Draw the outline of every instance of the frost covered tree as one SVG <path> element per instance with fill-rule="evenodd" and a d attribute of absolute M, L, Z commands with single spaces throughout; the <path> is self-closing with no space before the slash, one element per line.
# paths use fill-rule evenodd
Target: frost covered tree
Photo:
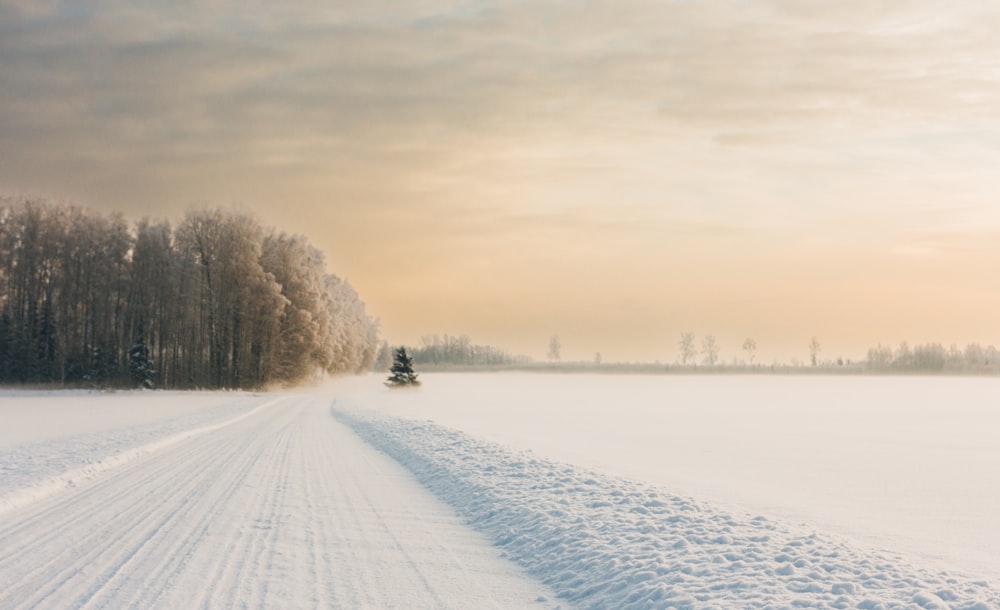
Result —
<path fill-rule="evenodd" d="M 331 372 L 351 372 L 358 373 L 371 370 L 377 354 L 379 321 L 370 318 L 366 313 L 365 305 L 349 282 L 334 275 L 328 275 L 325 279 L 327 294 L 333 314 L 333 324 L 330 347 L 332 360 L 327 370 Z"/>
<path fill-rule="evenodd" d="M 550 339 L 549 343 L 548 356 L 550 360 L 556 361 L 560 360 L 561 354 L 561 343 L 558 335 L 553 335 Z"/>
<path fill-rule="evenodd" d="M 333 345 L 330 304 L 325 290 L 322 253 L 310 246 L 302 236 L 290 236 L 283 233 L 269 235 L 264 238 L 261 257 L 261 266 L 281 288 L 281 294 L 286 301 L 278 317 L 277 332 L 272 338 L 274 357 L 272 372 L 274 378 L 283 383 L 294 383 L 330 366 L 332 357 Z"/>
<path fill-rule="evenodd" d="M 713 335 L 706 335 L 702 341 L 702 352 L 704 359 L 704 363 L 709 366 L 714 366 L 718 360 L 719 356 L 719 348 L 715 338 Z"/>
<path fill-rule="evenodd" d="M 420 385 L 412 366 L 413 362 L 411 357 L 407 353 L 405 347 L 399 347 L 394 353 L 393 364 L 389 371 L 393 374 L 387 378 L 386 384 L 391 387 L 410 386 L 415 386 Z"/>
<path fill-rule="evenodd" d="M 392 351 L 387 341 L 383 340 L 378 349 L 373 367 L 376 370 L 386 370 L 392 365 Z"/>
<path fill-rule="evenodd" d="M 691 332 L 685 332 L 681 334 L 678 344 L 680 361 L 683 366 L 694 360 L 696 355 L 695 340 L 695 335 Z"/>
<path fill-rule="evenodd" d="M 891 348 L 880 344 L 877 347 L 868 349 L 867 358 L 868 366 L 873 369 L 880 370 L 888 369 L 892 365 L 893 359 L 893 353 Z"/>
<path fill-rule="evenodd" d="M 471 338 L 465 335 L 457 336 L 450 336 L 446 334 L 443 336 L 435 335 L 421 337 L 421 344 L 408 350 L 415 363 L 420 364 L 445 365 L 499 365 L 524 363 L 530 361 L 528 357 L 512 355 L 500 348 L 489 345 L 473 344 Z M 379 369 L 385 369 L 391 359 L 391 352 L 385 353 L 386 364 L 382 366 L 375 365 Z"/>
<path fill-rule="evenodd" d="M 300 236 L 290 236 L 265 228 L 249 214 L 206 208 L 189 211 L 175 229 L 167 222 L 140 221 L 131 229 L 122 217 L 42 201 L 0 198 L 0 382 L 125 385 L 134 382 L 131 352 L 141 334 L 148 360 L 156 363 L 155 382 L 160 387 L 256 388 L 275 383 L 288 385 L 318 374 L 370 370 L 377 349 L 378 323 L 366 314 L 364 303 L 348 283 L 326 272 L 323 255 Z"/>
<path fill-rule="evenodd" d="M 744 342 L 742 348 L 747 353 L 748 363 L 752 366 L 754 363 L 755 352 L 757 348 L 757 344 L 755 340 L 751 338 L 747 338 Z"/>
<path fill-rule="evenodd" d="M 810 341 L 808 347 L 809 349 L 811 365 L 815 367 L 818 365 L 818 355 L 821 350 L 821 346 L 817 337 L 813 336 Z"/>

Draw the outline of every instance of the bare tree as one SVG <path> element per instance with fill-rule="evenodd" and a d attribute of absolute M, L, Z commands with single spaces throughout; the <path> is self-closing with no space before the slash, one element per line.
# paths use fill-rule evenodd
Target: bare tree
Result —
<path fill-rule="evenodd" d="M 754 363 L 755 352 L 757 348 L 757 342 L 751 338 L 747 338 L 744 342 L 742 348 L 747 354 L 749 364 L 752 366 Z"/>
<path fill-rule="evenodd" d="M 715 338 L 713 335 L 706 335 L 702 341 L 702 353 L 704 357 L 704 363 L 710 366 L 714 366 L 718 360 L 719 356 L 719 348 Z"/>
<path fill-rule="evenodd" d="M 695 335 L 691 332 L 685 332 L 680 335 L 680 339 L 678 343 L 680 360 L 682 365 L 686 365 L 695 358 L 696 354 L 695 341 Z"/>
<path fill-rule="evenodd" d="M 561 343 L 558 335 L 553 335 L 550 339 L 549 343 L 548 356 L 550 360 L 556 361 L 560 360 L 561 354 Z"/>
<path fill-rule="evenodd" d="M 821 346 L 817 337 L 813 336 L 810 341 L 808 346 L 810 355 L 811 363 L 814 367 L 818 365 L 818 355 L 821 350 Z"/>

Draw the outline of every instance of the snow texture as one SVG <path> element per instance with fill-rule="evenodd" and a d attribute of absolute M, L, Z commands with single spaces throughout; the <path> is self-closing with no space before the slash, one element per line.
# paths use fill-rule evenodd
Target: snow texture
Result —
<path fill-rule="evenodd" d="M 421 487 L 401 465 L 375 450 L 330 416 L 328 396 L 269 395 L 266 402 L 247 408 L 245 397 L 229 397 L 236 403 L 230 417 L 220 422 L 213 406 L 200 419 L 173 422 L 172 442 L 134 447 L 112 466 L 86 479 L 7 510 L 0 517 L 0 608 L 430 608 L 558 608 L 554 594 L 501 556 L 482 535 L 471 530 L 452 509 Z M 68 438 L 65 454 L 77 462 L 107 454 L 92 432 L 79 439 Z M 101 436 L 115 448 L 129 446 L 139 436 L 127 425 L 117 437 L 113 418 L 103 421 Z M 34 410 L 43 420 L 57 399 L 39 396 Z M 23 477 L 0 476 L 0 491 L 8 494 Z M 26 460 L 31 453 L 8 448 L 5 459 Z M 181 409 L 181 396 L 165 400 Z M 187 400 L 204 400 L 205 394 L 192 394 Z"/>
<path fill-rule="evenodd" d="M 907 555 L 912 562 L 1000 583 L 1000 456 L 998 448 L 1000 378 L 770 375 L 574 375 L 515 373 L 427 373 L 419 392 L 391 392 L 381 386 L 379 377 L 341 379 L 335 387 L 339 405 L 356 404 L 388 415 L 431 421 L 507 447 L 532 451 L 541 457 L 632 480 L 638 480 L 736 512 L 750 512 L 847 538 L 869 547 Z"/>
<path fill-rule="evenodd" d="M 1000 608 L 1000 592 L 983 582 L 918 567 L 888 553 L 863 550 L 837 538 L 795 528 L 758 515 L 733 513 L 651 486 L 536 457 L 529 451 L 515 451 L 432 423 L 401 419 L 358 408 L 340 409 L 334 406 L 333 415 L 353 428 L 364 439 L 405 465 L 425 486 L 453 506 L 476 529 L 488 535 L 504 553 L 557 592 L 561 598 L 583 608 L 855 608 L 866 609 L 911 608 L 973 610 Z"/>
<path fill-rule="evenodd" d="M 79 391 L 67 392 L 8 392 L 0 411 L 8 425 L 7 432 L 0 436 L 0 513 L 32 502 L 66 488 L 71 488 L 149 452 L 164 448 L 193 436 L 211 431 L 249 413 L 274 397 L 241 393 L 173 393 L 123 392 L 112 393 Z M 88 430 L 82 433 L 72 434 L 72 430 Z"/>

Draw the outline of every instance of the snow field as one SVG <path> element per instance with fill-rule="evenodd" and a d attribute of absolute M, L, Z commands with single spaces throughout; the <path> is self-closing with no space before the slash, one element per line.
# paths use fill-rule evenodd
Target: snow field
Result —
<path fill-rule="evenodd" d="M 651 486 L 536 457 L 531 452 L 511 450 L 432 423 L 406 420 L 355 408 L 335 407 L 332 413 L 372 444 L 405 465 L 426 487 L 450 504 L 476 529 L 490 537 L 505 554 L 558 593 L 561 598 L 583 608 L 858 608 L 872 610 L 894 608 L 949 608 L 959 610 L 987 610 L 1000 607 L 1000 592 L 983 582 L 917 567 L 897 556 L 860 549 L 844 541 L 795 528 L 759 516 L 732 514 Z"/>
<path fill-rule="evenodd" d="M 263 404 L 238 406 L 230 418 L 207 425 L 195 417 L 186 432 L 175 420 L 171 439 L 128 457 L 72 486 L 39 497 L 0 514 L 0 608 L 557 608 L 553 593 L 500 556 L 482 535 L 468 528 L 454 511 L 417 483 L 403 467 L 366 444 L 329 414 L 330 397 L 269 394 Z M 65 441 L 67 449 L 40 456 L 71 456 L 76 461 L 97 460 L 106 450 L 93 433 L 51 441 L 53 446 Z M 144 427 L 123 427 L 116 436 L 110 420 L 98 436 L 116 449 L 140 437 Z M 0 491 L 7 496 L 27 479 L 26 471 L 50 473 L 56 466 L 22 470 L 21 477 L 0 477 Z M 7 446 L 5 456 L 28 461 L 30 451 Z M 45 398 L 37 405 L 44 414 Z"/>
<path fill-rule="evenodd" d="M 736 512 L 750 512 L 849 538 L 865 546 L 907 554 L 916 564 L 938 567 L 1000 584 L 1000 447 L 998 443 L 1000 378 L 958 377 L 850 377 L 779 375 L 616 375 L 505 373 L 433 373 L 420 376 L 424 383 L 417 392 L 397 392 L 382 387 L 381 376 L 340 380 L 334 387 L 340 404 L 354 403 L 388 415 L 430 421 L 511 448 L 527 450 L 555 462 L 573 464 L 616 477 L 641 481 Z"/>

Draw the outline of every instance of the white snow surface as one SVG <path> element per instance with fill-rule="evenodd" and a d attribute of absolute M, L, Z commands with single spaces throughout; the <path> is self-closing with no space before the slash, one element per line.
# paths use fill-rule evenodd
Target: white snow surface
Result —
<path fill-rule="evenodd" d="M 539 458 L 530 452 L 512 450 L 430 422 L 419 422 L 336 405 L 332 413 L 357 431 L 360 436 L 406 466 L 427 487 L 450 504 L 478 530 L 490 536 L 504 553 L 552 588 L 560 597 L 582 608 L 928 608 L 975 610 L 1000 609 L 1000 592 L 986 583 L 914 566 L 897 556 L 860 549 L 842 540 L 786 525 L 759 515 L 730 513 L 653 486 Z"/>
<path fill-rule="evenodd" d="M 859 545 L 906 554 L 914 563 L 947 569 L 1000 585 L 1000 378 L 939 377 L 720 375 L 602 375 L 507 373 L 434 373 L 421 375 L 422 386 L 413 393 L 382 388 L 380 376 L 347 380 L 335 386 L 342 405 L 352 403 L 404 418 L 430 421 L 515 449 L 530 450 L 540 457 L 648 483 L 734 511 L 745 511 L 847 537 Z"/>
<path fill-rule="evenodd" d="M 167 446 L 195 434 L 206 432 L 273 399 L 268 395 L 231 392 L 109 392 L 75 391 L 22 392 L 8 390 L 0 392 L 0 498 L 0 512 L 24 505 L 65 488 L 72 487 L 150 451 Z"/>
<path fill-rule="evenodd" d="M 1000 451 L 998 445 L 1000 380 L 967 378 L 683 377 L 498 374 L 432 374 L 418 390 L 387 390 L 378 375 L 341 381 L 316 393 L 0 392 L 0 607 L 5 608 L 286 608 L 540 608 L 571 605 L 586 608 L 905 608 L 1000 609 Z"/>
<path fill-rule="evenodd" d="M 400 465 L 369 446 L 330 415 L 330 396 L 211 394 L 105 396 L 7 393 L 0 400 L 0 412 L 17 403 L 27 442 L 18 445 L 15 432 L 5 431 L 0 476 L 0 497 L 22 499 L 0 508 L 0 608 L 558 608 L 553 592 L 504 559 L 482 534 L 472 531 L 452 509 L 425 489 Z M 92 408 L 100 423 L 79 417 L 84 433 L 73 436 L 71 424 L 53 419 L 90 402 L 113 403 Z M 49 439 L 44 433 L 46 420 L 59 430 Z M 142 410 L 148 402 L 150 411 L 141 416 L 127 409 Z M 79 464 L 103 465 L 81 472 Z M 66 472 L 83 473 L 79 478 L 66 478 Z"/>

